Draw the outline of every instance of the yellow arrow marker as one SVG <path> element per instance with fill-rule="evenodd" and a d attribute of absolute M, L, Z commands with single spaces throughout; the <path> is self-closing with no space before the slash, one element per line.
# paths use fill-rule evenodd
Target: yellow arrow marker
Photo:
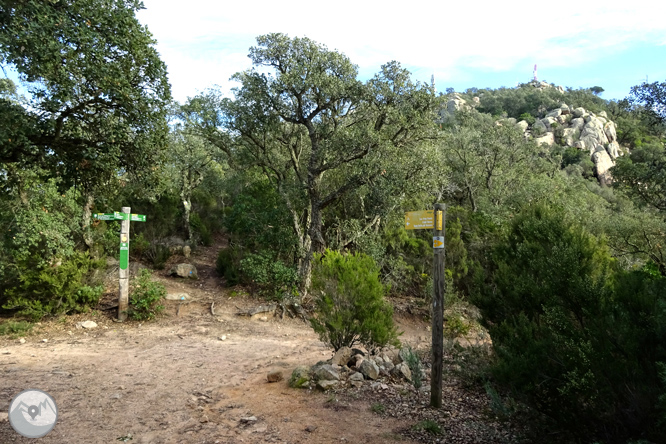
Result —
<path fill-rule="evenodd" d="M 437 236 L 433 237 L 433 248 L 444 248 L 444 237 L 442 236 Z"/>

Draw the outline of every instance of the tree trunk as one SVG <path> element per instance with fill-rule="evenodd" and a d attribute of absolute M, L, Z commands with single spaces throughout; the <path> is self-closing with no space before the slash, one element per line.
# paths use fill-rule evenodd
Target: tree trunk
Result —
<path fill-rule="evenodd" d="M 189 197 L 184 197 L 181 193 L 183 208 L 184 206 L 183 220 L 183 224 L 185 229 L 187 240 L 188 242 L 192 240 L 192 231 L 190 225 L 191 203 Z"/>
<path fill-rule="evenodd" d="M 94 204 L 94 195 L 90 192 L 85 192 L 85 202 L 83 212 L 82 222 L 83 234 L 83 239 L 86 246 L 90 252 L 94 246 L 92 233 L 91 228 L 92 208 Z"/>

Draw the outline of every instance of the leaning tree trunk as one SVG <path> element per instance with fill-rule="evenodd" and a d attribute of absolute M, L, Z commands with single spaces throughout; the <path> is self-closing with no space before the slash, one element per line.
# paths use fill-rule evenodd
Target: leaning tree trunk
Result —
<path fill-rule="evenodd" d="M 184 208 L 183 219 L 183 224 L 186 233 L 187 241 L 192 241 L 192 231 L 190 225 L 191 203 L 189 198 L 182 197 L 181 200 Z"/>

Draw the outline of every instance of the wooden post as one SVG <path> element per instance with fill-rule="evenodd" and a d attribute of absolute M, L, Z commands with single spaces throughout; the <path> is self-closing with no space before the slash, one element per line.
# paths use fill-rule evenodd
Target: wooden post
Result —
<path fill-rule="evenodd" d="M 129 269 L 128 265 L 130 226 L 130 207 L 122 207 L 122 213 L 124 217 L 121 223 L 120 244 L 119 277 L 119 292 L 118 315 L 118 320 L 122 321 L 126 320 L 127 316 L 129 301 L 128 295 L 129 293 Z"/>
<path fill-rule="evenodd" d="M 445 286 L 445 250 L 444 246 L 445 236 L 445 222 L 446 208 L 444 204 L 435 204 L 433 215 L 434 226 L 433 231 L 433 248 L 434 252 L 433 265 L 433 277 L 434 289 L 432 311 L 432 358 L 431 381 L 431 407 L 437 408 L 441 408 L 442 404 L 443 351 L 443 317 Z"/>

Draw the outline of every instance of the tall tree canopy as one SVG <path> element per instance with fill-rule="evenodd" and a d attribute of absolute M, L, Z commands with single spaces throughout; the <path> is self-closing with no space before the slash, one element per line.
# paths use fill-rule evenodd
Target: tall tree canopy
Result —
<path fill-rule="evenodd" d="M 256 67 L 233 76 L 242 85 L 235 89 L 235 99 L 222 98 L 214 92 L 189 102 L 190 122 L 194 122 L 206 137 L 227 152 L 232 162 L 245 167 L 258 167 L 268 176 L 290 210 L 301 253 L 300 270 L 304 290 L 309 286 L 311 260 L 314 253 L 323 251 L 326 245 L 322 228 L 324 211 L 343 197 L 367 184 L 377 185 L 389 175 L 404 183 L 427 163 L 424 151 L 419 152 L 423 142 L 431 138 L 434 130 L 434 93 L 429 87 L 412 83 L 408 73 L 396 61 L 383 66 L 381 72 L 366 83 L 357 80 L 357 67 L 345 56 L 305 38 L 290 38 L 282 33 L 257 37 L 258 46 L 251 48 L 249 56 Z"/>
<path fill-rule="evenodd" d="M 154 47 L 155 42 L 147 29 L 138 22 L 134 13 L 143 7 L 142 2 L 135 0 L 5 0 L 0 6 L 0 63 L 16 69 L 29 94 L 28 104 L 0 98 L 0 110 L 3 116 L 0 126 L 0 164 L 33 164 L 37 161 L 54 173 L 66 179 L 65 183 L 98 181 L 122 168 L 126 170 L 137 170 L 152 164 L 151 154 L 167 133 L 165 114 L 170 95 L 165 66 Z"/>

